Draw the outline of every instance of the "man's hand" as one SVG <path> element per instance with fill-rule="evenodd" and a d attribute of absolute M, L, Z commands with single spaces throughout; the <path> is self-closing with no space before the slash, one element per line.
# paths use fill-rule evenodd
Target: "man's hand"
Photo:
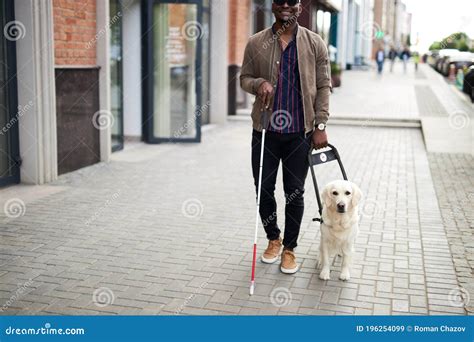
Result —
<path fill-rule="evenodd" d="M 258 97 L 260 98 L 264 106 L 262 109 L 262 111 L 269 109 L 271 98 L 273 94 L 273 87 L 271 83 L 267 81 L 264 81 L 260 86 L 257 92 Z"/>
<path fill-rule="evenodd" d="M 314 148 L 316 149 L 320 149 L 326 147 L 328 144 L 328 140 L 326 131 L 322 131 L 317 129 L 315 129 L 312 135 L 312 143 Z"/>

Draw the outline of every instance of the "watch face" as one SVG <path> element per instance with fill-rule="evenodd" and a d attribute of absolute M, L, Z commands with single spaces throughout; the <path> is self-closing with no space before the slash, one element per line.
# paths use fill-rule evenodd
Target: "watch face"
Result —
<path fill-rule="evenodd" d="M 322 123 L 318 125 L 318 129 L 322 131 L 323 130 L 325 129 L 325 124 Z"/>

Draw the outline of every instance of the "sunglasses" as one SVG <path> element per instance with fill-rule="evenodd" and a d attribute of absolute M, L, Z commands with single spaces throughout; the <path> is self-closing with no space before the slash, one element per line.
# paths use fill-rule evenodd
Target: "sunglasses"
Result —
<path fill-rule="evenodd" d="M 273 3 L 279 6 L 283 6 L 286 2 L 288 5 L 289 6 L 294 6 L 299 3 L 300 3 L 300 0 L 273 0 Z"/>

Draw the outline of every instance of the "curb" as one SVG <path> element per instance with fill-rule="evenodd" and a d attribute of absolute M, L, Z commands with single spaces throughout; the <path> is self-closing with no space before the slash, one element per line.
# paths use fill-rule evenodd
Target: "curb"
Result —
<path fill-rule="evenodd" d="M 411 128 L 421 128 L 421 119 L 400 119 L 378 118 L 377 119 L 371 118 L 345 117 L 337 117 L 332 116 L 330 119 L 330 125 L 344 125 L 355 126 L 368 127 L 366 126 L 375 127 L 388 127 Z M 239 114 L 237 115 L 229 116 L 227 121 L 251 121 L 251 117 L 249 115 Z"/>

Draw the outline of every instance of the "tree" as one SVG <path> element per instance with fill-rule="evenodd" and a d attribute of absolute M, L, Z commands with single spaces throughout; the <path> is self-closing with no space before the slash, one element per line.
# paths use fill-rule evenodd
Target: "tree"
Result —
<path fill-rule="evenodd" d="M 429 48 L 430 51 L 435 50 L 440 50 L 441 48 L 441 43 L 437 41 L 433 43 L 432 44 Z"/>
<path fill-rule="evenodd" d="M 430 46 L 429 50 L 452 49 L 457 49 L 461 51 L 469 51 L 469 38 L 467 34 L 463 32 L 456 32 L 444 38 L 440 41 L 436 41 Z"/>
<path fill-rule="evenodd" d="M 459 43 L 458 47 L 459 51 L 469 51 L 469 47 L 465 41 L 463 41 Z"/>

